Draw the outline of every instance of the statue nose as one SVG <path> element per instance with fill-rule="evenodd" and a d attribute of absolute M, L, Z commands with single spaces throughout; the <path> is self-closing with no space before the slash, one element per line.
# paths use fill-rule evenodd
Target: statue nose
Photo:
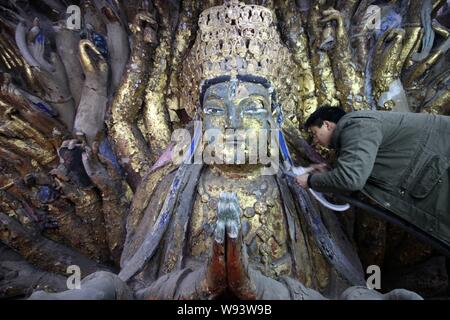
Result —
<path fill-rule="evenodd" d="M 237 106 L 233 104 L 232 104 L 228 106 L 227 111 L 228 109 L 227 116 L 227 120 L 226 125 L 227 123 L 227 128 L 232 129 L 238 129 L 242 128 L 242 118 L 241 113 Z"/>

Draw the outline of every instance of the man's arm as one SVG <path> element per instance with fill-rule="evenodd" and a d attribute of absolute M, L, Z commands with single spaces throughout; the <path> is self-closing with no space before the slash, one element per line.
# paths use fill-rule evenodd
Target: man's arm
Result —
<path fill-rule="evenodd" d="M 375 120 L 360 120 L 350 122 L 342 129 L 340 139 L 340 152 L 335 169 L 328 172 L 313 174 L 308 181 L 310 187 L 315 190 L 320 191 L 357 191 L 363 188 L 372 171 L 379 146 L 382 140 L 382 134 L 380 124 Z"/>

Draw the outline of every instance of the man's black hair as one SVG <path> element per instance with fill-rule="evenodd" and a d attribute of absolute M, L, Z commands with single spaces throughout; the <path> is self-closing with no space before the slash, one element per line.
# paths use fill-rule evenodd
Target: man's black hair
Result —
<path fill-rule="evenodd" d="M 339 107 L 323 106 L 314 111 L 304 124 L 304 127 L 307 129 L 312 126 L 316 126 L 320 128 L 323 124 L 324 121 L 328 121 L 336 123 L 347 113 Z"/>

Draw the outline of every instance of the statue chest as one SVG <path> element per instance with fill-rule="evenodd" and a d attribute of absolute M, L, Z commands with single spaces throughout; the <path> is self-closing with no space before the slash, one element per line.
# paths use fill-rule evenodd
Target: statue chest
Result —
<path fill-rule="evenodd" d="M 285 218 L 279 190 L 274 176 L 251 175 L 247 176 L 228 174 L 224 175 L 219 171 L 208 167 L 202 174 L 197 188 L 188 235 L 189 256 L 194 259 L 204 261 L 209 254 L 214 236 L 215 223 L 217 219 L 219 196 L 221 192 L 236 192 L 239 201 L 242 238 L 247 248 L 250 263 L 266 275 L 275 276 L 289 273 L 291 264 L 287 250 L 287 225 Z"/>

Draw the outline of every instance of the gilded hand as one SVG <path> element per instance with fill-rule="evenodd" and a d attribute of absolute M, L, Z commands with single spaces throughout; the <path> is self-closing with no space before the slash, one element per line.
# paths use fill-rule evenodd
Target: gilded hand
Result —
<path fill-rule="evenodd" d="M 91 41 L 83 39 L 81 40 L 79 45 L 80 53 L 80 60 L 87 77 L 91 76 L 94 77 L 98 76 L 102 78 L 107 78 L 109 67 L 107 62 L 100 52 Z"/>
<path fill-rule="evenodd" d="M 335 20 L 338 24 L 343 26 L 343 17 L 340 11 L 331 8 L 327 10 L 324 10 L 322 13 L 324 17 L 321 21 L 323 23 L 329 22 Z"/>
<path fill-rule="evenodd" d="M 157 22 L 151 14 L 147 12 L 141 12 L 136 15 L 134 21 L 130 27 L 130 29 L 136 38 L 143 40 L 148 43 L 153 44 L 157 44 L 157 36 L 156 32 L 157 26 Z"/>

